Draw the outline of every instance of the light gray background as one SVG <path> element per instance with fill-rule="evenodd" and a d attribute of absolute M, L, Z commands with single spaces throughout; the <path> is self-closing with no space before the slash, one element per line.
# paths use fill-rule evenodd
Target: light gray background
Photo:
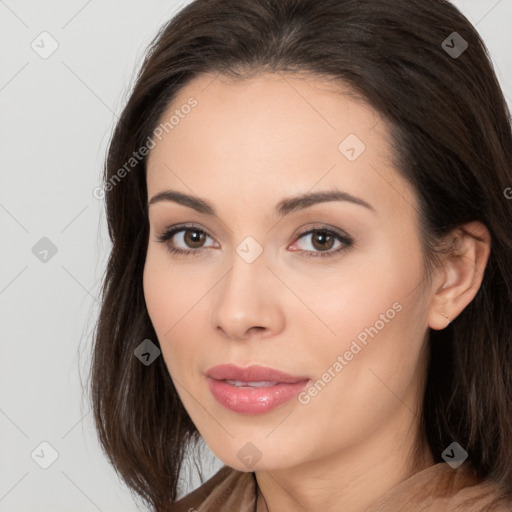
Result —
<path fill-rule="evenodd" d="M 107 234 L 102 202 L 93 197 L 93 189 L 100 184 L 101 169 L 110 133 L 124 103 L 146 47 L 160 26 L 189 1 L 116 1 L 108 0 L 38 1 L 0 0 L 0 170 L 0 224 L 1 228 L 0 303 L 1 340 L 0 373 L 0 511 L 103 511 L 138 511 L 134 501 L 104 457 L 96 440 L 88 402 L 83 399 L 80 371 L 84 380 L 88 368 L 91 331 L 98 311 L 99 285 L 110 245 Z M 476 27 L 487 44 L 510 107 L 512 102 L 512 0 L 458 0 L 454 2 Z M 45 30 L 58 42 L 57 50 L 44 60 L 31 48 L 32 40 L 42 46 L 40 35 Z M 42 237 L 48 237 L 58 250 L 43 263 L 31 250 Z M 204 471 L 207 478 L 223 464 L 205 447 Z M 54 463 L 44 470 L 35 461 L 51 460 L 48 448 L 38 446 L 45 440 L 59 453 Z M 192 470 L 190 491 L 200 482 Z M 50 48 L 50 39 L 45 40 L 44 49 Z"/>

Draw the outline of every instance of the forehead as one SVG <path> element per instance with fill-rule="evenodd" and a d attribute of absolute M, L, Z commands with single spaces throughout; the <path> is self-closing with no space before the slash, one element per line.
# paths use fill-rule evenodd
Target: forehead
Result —
<path fill-rule="evenodd" d="M 302 193 L 316 186 L 323 189 L 335 187 L 366 198 L 371 202 L 388 202 L 389 207 L 396 208 L 398 199 L 414 201 L 410 187 L 392 168 L 390 138 L 387 124 L 370 106 L 340 86 L 321 78 L 280 73 L 260 75 L 236 81 L 221 75 L 200 75 L 181 89 L 160 120 L 164 124 L 174 113 L 176 122 L 150 152 L 147 168 L 148 197 L 164 188 L 173 188 L 205 197 L 213 190 L 218 194 L 236 192 L 241 202 L 256 197 L 256 190 L 276 191 L 277 196 Z M 192 109 L 184 108 L 192 99 L 198 103 Z"/>
<path fill-rule="evenodd" d="M 300 151 L 299 141 L 309 139 L 313 145 L 323 140 L 323 146 L 329 146 L 338 152 L 339 141 L 349 134 L 356 134 L 375 150 L 379 148 L 386 152 L 387 134 L 381 129 L 373 130 L 378 125 L 385 129 L 383 121 L 372 108 L 361 100 L 356 99 L 349 90 L 340 86 L 336 87 L 332 81 L 302 74 L 267 73 L 250 78 L 234 80 L 222 75 L 201 74 L 181 89 L 160 120 L 163 124 L 182 109 L 189 110 L 170 131 L 168 139 L 169 145 L 181 147 L 182 143 L 192 142 L 192 133 L 196 149 L 199 144 L 210 151 L 218 147 L 222 150 L 237 144 L 237 152 L 249 156 L 248 151 L 266 149 L 265 158 L 280 157 L 284 153 L 289 160 Z M 198 103 L 193 109 L 185 108 L 192 98 Z M 302 149 L 307 152 L 308 147 Z"/>

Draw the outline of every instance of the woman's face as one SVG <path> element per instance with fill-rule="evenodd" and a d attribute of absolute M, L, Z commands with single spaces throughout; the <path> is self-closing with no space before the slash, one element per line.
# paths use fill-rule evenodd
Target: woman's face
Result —
<path fill-rule="evenodd" d="M 429 323 L 430 289 L 425 278 L 417 221 L 417 200 L 410 186 L 391 168 L 389 138 L 385 123 L 371 108 L 335 91 L 317 79 L 286 75 L 265 75 L 234 83 L 221 76 L 202 75 L 183 88 L 162 119 L 163 123 L 174 117 L 166 129 L 157 129 L 147 166 L 148 201 L 167 190 L 205 200 L 214 212 L 200 211 L 162 196 L 149 205 L 150 234 L 144 273 L 144 290 L 147 307 L 169 372 L 185 407 L 210 449 L 224 462 L 243 471 L 289 467 L 338 454 L 365 453 L 377 462 L 384 442 L 391 447 L 403 441 L 418 412 L 425 366 L 425 337 Z M 290 384 L 245 389 L 216 381 L 217 400 L 206 375 L 213 366 L 230 363 L 242 368 L 257 364 L 311 380 L 293 387 L 292 397 L 279 404 L 274 398 L 291 390 Z M 276 205 L 297 196 L 339 191 L 358 199 L 302 202 L 279 213 Z M 167 230 L 186 224 L 165 242 L 157 241 Z M 186 255 L 171 253 L 171 248 L 186 251 Z"/>

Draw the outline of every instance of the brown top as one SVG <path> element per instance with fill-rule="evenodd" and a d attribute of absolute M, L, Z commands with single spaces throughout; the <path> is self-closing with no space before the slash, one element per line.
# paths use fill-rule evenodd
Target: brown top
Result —
<path fill-rule="evenodd" d="M 512 497 L 505 497 L 494 484 L 482 481 L 475 477 L 469 465 L 464 463 L 455 470 L 445 463 L 439 463 L 423 470 L 397 485 L 371 507 L 367 512 L 512 512 Z M 172 508 L 172 512 L 255 512 L 256 480 L 253 472 L 242 472 L 225 465 L 205 483 L 177 502 Z"/>

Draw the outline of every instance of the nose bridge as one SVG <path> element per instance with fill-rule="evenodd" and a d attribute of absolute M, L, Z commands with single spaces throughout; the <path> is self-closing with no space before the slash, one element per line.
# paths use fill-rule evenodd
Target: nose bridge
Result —
<path fill-rule="evenodd" d="M 262 246 L 253 237 L 246 237 L 235 249 L 231 262 L 231 267 L 219 289 L 212 315 L 212 326 L 216 329 L 220 328 L 230 337 L 244 337 L 246 332 L 253 327 L 267 328 L 274 329 L 273 321 L 277 312 L 276 295 L 272 293 L 271 273 L 267 267 L 268 262 Z"/>
<path fill-rule="evenodd" d="M 222 303 L 228 303 L 231 308 L 239 307 L 241 311 L 246 309 L 246 307 L 257 302 L 262 291 L 262 283 L 267 280 L 265 274 L 269 272 L 266 266 L 266 259 L 263 252 L 256 256 L 254 246 L 252 246 L 245 240 L 236 248 L 231 261 L 231 268 L 222 287 L 220 299 Z"/>

